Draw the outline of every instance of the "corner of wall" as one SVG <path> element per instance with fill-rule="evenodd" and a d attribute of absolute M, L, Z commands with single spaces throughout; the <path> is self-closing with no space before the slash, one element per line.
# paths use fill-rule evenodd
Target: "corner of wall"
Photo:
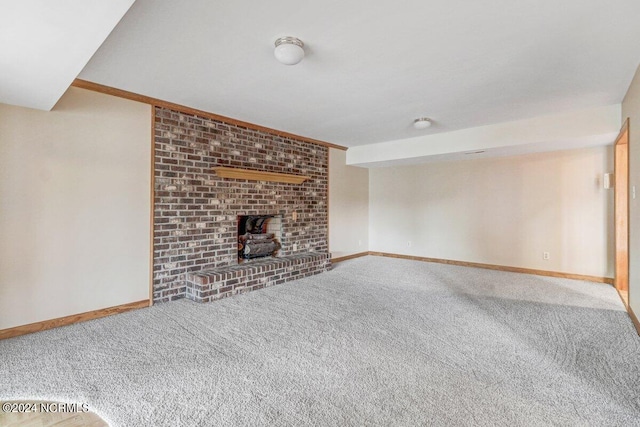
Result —
<path fill-rule="evenodd" d="M 640 186 L 640 66 L 639 66 L 624 98 L 622 104 L 621 123 L 629 117 L 629 185 L 631 190 Z M 640 263 L 638 259 L 640 252 L 640 200 L 632 197 L 629 201 L 629 303 L 634 313 L 640 313 Z"/>
<path fill-rule="evenodd" d="M 369 169 L 346 165 L 346 151 L 334 149 L 330 149 L 329 174 L 329 249 L 333 258 L 339 258 L 369 251 Z"/>

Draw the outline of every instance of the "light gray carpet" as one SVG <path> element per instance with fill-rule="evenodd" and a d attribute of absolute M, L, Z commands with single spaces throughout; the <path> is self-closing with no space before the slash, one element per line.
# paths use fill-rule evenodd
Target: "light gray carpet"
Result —
<path fill-rule="evenodd" d="M 360 426 L 364 425 L 509 426 L 640 426 L 640 341 L 613 288 L 607 285 L 377 257 L 366 257 L 338 264 L 332 272 L 207 304 L 198 304 L 185 300 L 0 342 L 0 399 L 47 399 L 85 403 L 115 426 Z"/>

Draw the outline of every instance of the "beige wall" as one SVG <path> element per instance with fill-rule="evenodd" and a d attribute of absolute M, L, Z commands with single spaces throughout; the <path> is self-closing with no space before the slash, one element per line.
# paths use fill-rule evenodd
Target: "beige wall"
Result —
<path fill-rule="evenodd" d="M 368 250 L 368 196 L 369 174 L 367 169 L 350 166 L 346 166 L 346 151 L 334 149 L 329 149 L 329 249 L 333 258 L 364 252 Z"/>
<path fill-rule="evenodd" d="M 31 323 L 145 299 L 149 298 L 150 170 L 151 106 L 75 88 L 71 88 L 50 113 L 0 104 L 0 255 L 0 329 Z"/>
<path fill-rule="evenodd" d="M 630 145 L 629 149 L 630 163 L 630 174 L 629 179 L 631 187 L 636 186 L 636 191 L 640 192 L 640 69 L 639 67 L 622 104 L 622 120 L 630 119 Z M 640 199 L 632 197 L 632 193 L 630 192 L 629 210 L 630 216 L 630 239 L 629 244 L 630 248 L 629 259 L 630 263 L 629 290 L 629 301 L 632 309 L 636 316 L 640 316 Z"/>
<path fill-rule="evenodd" d="M 598 276 L 613 277 L 613 250 L 612 231 L 613 191 L 602 189 L 602 174 L 613 170 L 612 147 L 596 147 L 585 149 L 524 155 L 519 156 L 370 169 L 370 250 L 429 257 Z M 543 260 L 543 251 L 550 252 L 550 260 Z"/>

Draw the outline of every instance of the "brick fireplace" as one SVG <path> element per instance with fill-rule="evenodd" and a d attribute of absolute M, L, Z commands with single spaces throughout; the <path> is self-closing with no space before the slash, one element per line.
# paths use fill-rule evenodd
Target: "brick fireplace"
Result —
<path fill-rule="evenodd" d="M 240 126 L 155 106 L 154 161 L 155 195 L 154 206 L 154 261 L 153 302 L 162 302 L 192 296 L 198 289 L 187 291 L 188 278 L 194 287 L 221 277 L 232 284 L 220 284 L 222 288 L 232 287 L 225 295 L 254 289 L 324 271 L 330 267 L 327 243 L 328 231 L 327 189 L 328 179 L 328 147 L 251 129 Z M 271 215 L 279 218 L 281 248 L 275 261 L 251 260 L 251 271 L 238 269 L 238 218 L 242 215 Z M 225 167 L 308 176 L 307 180 L 300 184 L 241 179 L 223 178 L 214 174 L 214 167 Z"/>

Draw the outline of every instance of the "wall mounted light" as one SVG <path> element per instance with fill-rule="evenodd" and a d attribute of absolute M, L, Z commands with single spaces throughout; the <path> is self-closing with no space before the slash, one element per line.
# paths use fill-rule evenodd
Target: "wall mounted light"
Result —
<path fill-rule="evenodd" d="M 274 55 L 279 62 L 286 65 L 294 65 L 298 63 L 303 59 L 305 54 L 304 49 L 304 44 L 300 39 L 293 37 L 280 37 L 275 42 L 275 48 Z"/>
<path fill-rule="evenodd" d="M 423 117 L 414 120 L 413 125 L 415 129 L 425 129 L 431 126 L 432 123 L 430 119 L 425 117 Z"/>

